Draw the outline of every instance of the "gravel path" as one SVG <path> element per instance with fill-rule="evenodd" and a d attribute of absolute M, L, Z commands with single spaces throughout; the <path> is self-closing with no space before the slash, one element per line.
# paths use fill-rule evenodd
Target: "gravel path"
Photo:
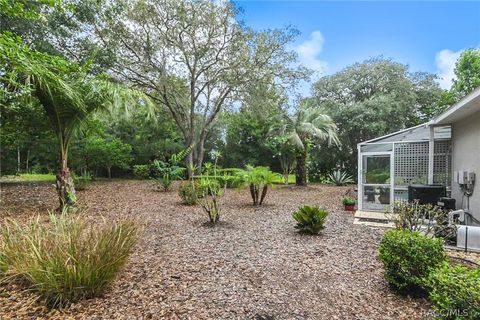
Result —
<path fill-rule="evenodd" d="M 128 265 L 110 292 L 103 297 L 81 302 L 60 311 L 50 311 L 35 301 L 33 295 L 20 292 L 15 288 L 0 288 L 0 319 L 14 317 L 113 319 L 149 318 L 186 319 L 426 319 L 429 309 L 425 300 L 399 296 L 389 289 L 383 278 L 381 264 L 376 258 L 378 245 L 384 230 L 354 225 L 352 214 L 342 212 L 340 200 L 349 188 L 316 185 L 303 188 L 280 186 L 270 191 L 263 206 L 253 207 L 247 190 L 227 190 L 221 224 L 213 228 L 203 225 L 208 218 L 199 207 L 182 206 L 177 191 L 163 193 L 154 191 L 150 182 L 142 181 L 96 182 L 88 191 L 79 192 L 78 199 L 85 205 L 89 215 L 114 219 L 120 216 L 135 217 L 144 227 L 142 239 Z M 43 211 L 56 206 L 55 194 L 50 184 L 32 185 L 2 185 L 0 217 L 24 218 L 37 210 Z M 325 230 L 318 236 L 302 236 L 295 232 L 291 213 L 303 204 L 313 204 L 325 207 L 331 212 Z"/>

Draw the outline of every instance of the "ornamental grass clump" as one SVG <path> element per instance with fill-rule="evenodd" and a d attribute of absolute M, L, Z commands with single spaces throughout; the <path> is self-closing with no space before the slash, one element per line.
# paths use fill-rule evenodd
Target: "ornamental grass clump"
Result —
<path fill-rule="evenodd" d="M 62 307 L 70 303 L 100 295 L 108 289 L 124 266 L 133 250 L 138 238 L 138 226 L 132 221 L 110 222 L 88 222 L 82 215 L 64 212 L 60 215 L 50 214 L 50 221 L 46 223 L 42 222 L 39 215 L 26 225 L 21 225 L 13 221 L 9 221 L 0 229 L 0 281 L 5 283 L 16 281 L 40 295 L 50 307 Z"/>
<path fill-rule="evenodd" d="M 292 216 L 297 223 L 295 227 L 301 233 L 308 234 L 312 234 L 316 235 L 324 228 L 324 224 L 328 215 L 328 213 L 325 209 L 314 206 L 309 206 L 305 205 L 292 214 Z"/>

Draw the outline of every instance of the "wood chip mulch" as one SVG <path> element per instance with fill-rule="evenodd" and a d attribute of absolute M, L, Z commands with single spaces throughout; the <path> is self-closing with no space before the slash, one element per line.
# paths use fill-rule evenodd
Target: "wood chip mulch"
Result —
<path fill-rule="evenodd" d="M 352 224 L 353 215 L 342 210 L 341 199 L 349 187 L 314 185 L 307 187 L 279 186 L 270 191 L 263 206 L 253 207 L 247 190 L 227 190 L 221 223 L 215 227 L 206 226 L 207 217 L 198 206 L 191 207 L 182 205 L 176 190 L 166 193 L 156 192 L 149 181 L 113 181 L 95 182 L 88 190 L 78 193 L 78 198 L 91 218 L 117 219 L 123 217 L 134 218 L 143 225 L 142 238 L 135 253 L 111 290 L 104 296 L 74 304 L 61 310 L 48 310 L 34 295 L 13 286 L 0 287 L 0 319 L 18 318 L 83 319 L 374 319 L 429 319 L 430 308 L 426 300 L 398 295 L 384 282 L 382 264 L 376 259 L 379 242 L 385 230 Z M 37 212 L 43 212 L 57 205 L 53 187 L 49 184 L 10 184 L 1 186 L 0 221 L 6 217 L 22 220 Z M 326 227 L 319 236 L 298 235 L 291 214 L 302 204 L 313 204 L 327 208 L 330 213 Z"/>

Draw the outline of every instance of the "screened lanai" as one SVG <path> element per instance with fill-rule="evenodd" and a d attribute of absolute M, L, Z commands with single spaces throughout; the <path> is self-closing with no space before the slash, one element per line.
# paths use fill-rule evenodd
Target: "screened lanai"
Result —
<path fill-rule="evenodd" d="M 358 144 L 358 209 L 362 211 L 385 211 L 390 209 L 392 204 L 396 201 L 408 201 L 408 186 L 412 184 L 441 184 L 446 186 L 448 193 L 451 185 L 451 126 L 434 126 L 427 123 L 403 130 L 371 140 Z"/>

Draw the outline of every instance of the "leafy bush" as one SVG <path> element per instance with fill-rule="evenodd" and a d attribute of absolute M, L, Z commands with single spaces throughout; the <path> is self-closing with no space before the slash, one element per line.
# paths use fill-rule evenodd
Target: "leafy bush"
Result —
<path fill-rule="evenodd" d="M 250 192 L 254 205 L 261 205 L 263 202 L 267 193 L 269 186 L 273 185 L 274 181 L 282 178 L 280 174 L 274 173 L 267 167 L 260 167 L 247 166 L 246 170 L 242 170 L 237 173 L 237 178 L 240 185 L 249 185 Z"/>
<path fill-rule="evenodd" d="M 356 200 L 354 198 L 350 197 L 344 197 L 342 200 L 343 205 L 348 206 L 354 205 L 356 204 Z"/>
<path fill-rule="evenodd" d="M 427 281 L 430 289 L 429 298 L 439 319 L 480 319 L 480 267 L 474 270 L 470 270 L 463 266 L 452 266 L 445 264 L 430 274 Z"/>
<path fill-rule="evenodd" d="M 92 178 L 90 174 L 88 173 L 86 173 L 80 176 L 74 175 L 73 174 L 73 179 L 75 188 L 77 191 L 86 190 L 89 186 L 91 184 Z"/>
<path fill-rule="evenodd" d="M 6 224 L 0 231 L 0 269 L 2 273 L 0 277 L 2 281 L 11 281 L 20 280 L 30 289 L 36 292 L 52 307 L 61 307 L 69 303 L 99 295 L 106 291 L 115 279 L 132 252 L 138 237 L 138 227 L 131 221 L 125 221 L 117 223 L 100 223 L 96 221 L 89 224 L 82 216 L 64 211 L 60 216 L 50 213 L 50 224 L 41 223 L 39 215 L 24 226 L 12 221 Z"/>
<path fill-rule="evenodd" d="M 134 174 L 136 178 L 141 179 L 148 179 L 149 177 L 150 170 L 149 165 L 134 165 L 133 168 Z"/>
<path fill-rule="evenodd" d="M 340 170 L 336 170 L 329 174 L 328 175 L 329 182 L 334 184 L 338 186 L 342 186 L 354 182 L 352 176 L 347 173 L 348 172 L 343 172 Z"/>
<path fill-rule="evenodd" d="M 392 212 L 388 212 L 386 213 L 393 222 L 394 222 L 397 229 L 403 229 L 411 231 L 420 231 L 424 234 L 430 236 L 442 237 L 446 240 L 452 239 L 456 240 L 456 226 L 448 223 L 448 213 L 438 207 L 428 204 L 422 205 L 418 204 L 418 201 L 411 202 L 397 201 L 394 205 Z"/>
<path fill-rule="evenodd" d="M 385 270 L 385 277 L 388 282 L 399 290 L 424 289 L 424 280 L 431 270 L 437 267 L 445 261 L 446 257 L 443 246 L 443 239 L 430 238 L 419 233 L 406 230 L 391 230 L 386 232 L 380 244 L 379 253 L 379 259 L 383 262 Z"/>
<path fill-rule="evenodd" d="M 179 194 L 182 199 L 182 202 L 187 205 L 193 205 L 197 204 L 199 198 L 202 198 L 203 196 L 204 187 L 203 186 L 200 182 L 196 181 L 189 181 L 189 182 L 182 185 L 179 190 Z"/>
<path fill-rule="evenodd" d="M 328 215 L 328 213 L 325 209 L 314 206 L 309 206 L 305 205 L 305 206 L 299 208 L 292 216 L 297 222 L 296 228 L 298 229 L 300 233 L 313 234 L 318 234 L 320 230 L 324 229 L 324 224 Z"/>

